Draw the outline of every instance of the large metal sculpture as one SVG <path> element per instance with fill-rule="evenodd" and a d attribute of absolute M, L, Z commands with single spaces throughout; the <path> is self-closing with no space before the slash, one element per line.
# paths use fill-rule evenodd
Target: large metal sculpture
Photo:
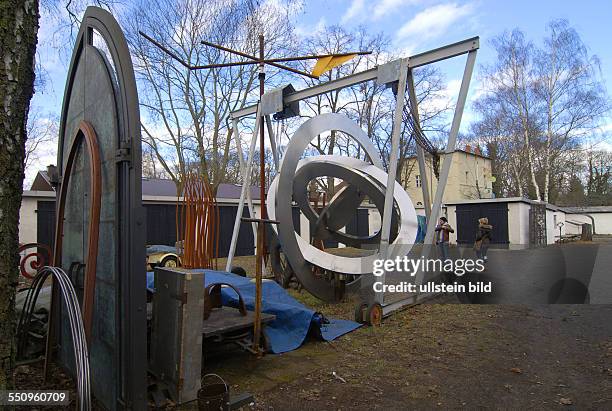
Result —
<path fill-rule="evenodd" d="M 371 199 L 382 214 L 387 176 L 383 170 L 380 155 L 372 143 L 354 121 L 341 114 L 331 113 L 317 116 L 302 124 L 293 136 L 285 152 L 280 172 L 271 185 L 267 200 L 269 217 L 279 221 L 278 234 L 283 251 L 289 260 L 292 268 L 302 285 L 317 297 L 326 300 L 335 300 L 335 289 L 329 286 L 329 277 L 321 274 L 358 276 L 371 273 L 374 259 L 383 258 L 378 252 L 368 256 L 355 258 L 332 255 L 314 246 L 295 232 L 292 217 L 292 200 L 296 201 L 304 215 L 314 224 L 315 232 L 324 232 L 340 242 L 359 248 L 364 244 L 379 244 L 380 233 L 362 238 L 339 232 L 351 218 L 366 196 Z M 394 226 L 392 242 L 395 246 L 391 258 L 407 254 L 416 237 L 418 224 L 415 210 L 409 197 L 397 182 L 394 195 Z M 372 164 L 354 158 L 328 155 L 310 157 L 299 161 L 311 140 L 318 135 L 331 130 L 341 131 L 355 139 L 371 160 Z M 348 184 L 336 194 L 320 214 L 311 206 L 307 192 L 308 182 L 320 176 L 330 176 L 344 181 Z M 355 288 L 360 284 L 358 280 L 349 283 L 349 288 Z M 279 193 L 292 193 L 292 196 L 280 196 Z"/>
<path fill-rule="evenodd" d="M 336 292 L 337 280 L 344 281 L 349 290 L 368 286 L 364 278 L 369 277 L 373 259 L 406 255 L 411 249 L 417 231 L 416 216 L 411 201 L 396 180 L 398 167 L 400 134 L 404 127 L 412 133 L 417 144 L 416 149 L 422 185 L 426 217 L 428 221 L 436 221 L 441 211 L 442 198 L 447 180 L 479 43 L 476 37 L 416 55 L 400 59 L 345 77 L 302 90 L 285 93 L 272 92 L 264 94 L 257 105 L 243 108 L 232 113 L 234 135 L 240 147 L 238 123 L 243 117 L 256 115 L 254 136 L 267 124 L 273 155 L 276 161 L 278 175 L 268 191 L 268 215 L 280 222 L 271 246 L 272 267 L 285 277 L 291 273 L 295 274 L 306 289 L 318 297 L 331 302 L 342 296 Z M 387 174 L 382 170 L 379 155 L 360 129 L 345 117 L 334 114 L 319 115 L 303 124 L 291 139 L 284 153 L 278 153 L 269 118 L 280 110 L 306 99 L 368 81 L 375 81 L 394 90 L 396 99 Z M 441 167 L 437 165 L 439 154 L 427 140 L 420 129 L 417 102 L 413 81 L 413 69 L 454 57 L 467 54 L 467 60 Z M 321 156 L 299 160 L 309 142 L 319 134 L 331 130 L 343 131 L 357 141 L 368 155 L 370 163 L 345 157 Z M 367 248 L 378 247 L 369 255 L 353 258 L 333 256 L 318 249 L 294 232 L 291 209 L 293 201 L 314 227 L 314 238 L 331 238 L 348 245 Z M 366 195 L 382 215 L 381 230 L 372 236 L 358 237 L 340 232 Z M 343 180 L 347 183 L 330 201 L 320 213 L 310 204 L 304 187 L 308 181 L 320 176 L 328 176 Z M 246 202 L 252 215 L 254 211 L 249 189 L 256 140 L 252 137 L 247 158 L 241 163 L 243 180 L 238 216 Z M 376 308 L 378 318 L 404 305 L 417 301 L 422 295 L 411 295 L 398 301 L 385 300 L 384 293 L 378 293 L 372 298 L 366 298 L 365 305 Z M 429 197 L 425 158 L 425 152 L 433 154 L 438 182 L 433 201 Z M 418 251 L 423 255 L 429 256 L 434 235 L 434 224 L 428 224 L 423 248 Z M 227 264 L 230 269 L 240 222 L 237 216 Z M 416 274 L 416 283 L 423 282 L 424 272 Z M 378 280 L 385 282 L 384 276 Z"/>
<path fill-rule="evenodd" d="M 146 306 L 144 224 L 144 211 L 141 204 L 141 146 L 138 98 L 132 63 L 125 38 L 115 19 L 108 12 L 89 6 L 84 15 L 72 56 L 63 103 L 58 152 L 59 189 L 58 214 L 55 248 L 55 265 L 72 274 L 72 282 L 82 296 L 83 317 L 90 355 L 93 394 L 107 409 L 146 409 Z M 55 298 L 53 309 L 59 362 L 71 370 L 73 362 L 67 314 Z M 50 344 L 47 359 L 52 352 Z"/>

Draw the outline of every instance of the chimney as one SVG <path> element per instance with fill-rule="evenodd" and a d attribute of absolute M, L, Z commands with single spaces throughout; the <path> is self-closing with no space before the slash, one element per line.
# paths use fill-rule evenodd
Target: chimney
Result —
<path fill-rule="evenodd" d="M 479 155 L 481 155 L 481 152 L 479 146 L 476 146 L 474 150 L 474 154 Z"/>
<path fill-rule="evenodd" d="M 471 146 L 468 144 L 465 145 L 465 150 L 467 153 L 471 153 Z"/>

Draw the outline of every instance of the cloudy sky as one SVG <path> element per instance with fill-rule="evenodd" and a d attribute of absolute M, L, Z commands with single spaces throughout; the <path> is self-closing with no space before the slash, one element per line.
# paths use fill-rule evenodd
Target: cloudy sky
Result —
<path fill-rule="evenodd" d="M 562 1 L 524 0 L 502 1 L 484 0 L 447 2 L 432 0 L 305 0 L 303 12 L 295 17 L 295 25 L 298 32 L 305 34 L 315 31 L 326 25 L 338 24 L 347 28 L 364 26 L 373 33 L 383 32 L 391 39 L 394 49 L 409 55 L 475 36 L 480 36 L 481 46 L 476 65 L 494 62 L 495 54 L 489 40 L 503 31 L 518 28 L 524 32 L 527 38 L 537 43 L 544 37 L 546 23 L 553 19 L 564 18 L 576 29 L 591 53 L 597 55 L 601 62 L 601 75 L 605 81 L 608 91 L 612 90 L 612 46 L 610 48 L 612 1 Z M 57 34 L 57 21 L 42 13 L 38 59 L 45 69 L 47 82 L 45 88 L 35 94 L 32 104 L 47 117 L 59 116 L 70 50 L 66 45 L 66 39 Z M 446 77 L 449 96 L 456 96 L 465 61 L 463 57 L 438 64 Z M 477 66 L 474 77 L 462 126 L 464 131 L 475 118 L 469 107 L 469 100 L 479 93 L 479 71 Z M 40 169 L 55 161 L 54 146 L 40 148 Z M 27 173 L 27 180 L 31 181 L 35 173 L 33 169 Z M 607 118 L 608 130 L 612 132 L 612 120 Z"/>

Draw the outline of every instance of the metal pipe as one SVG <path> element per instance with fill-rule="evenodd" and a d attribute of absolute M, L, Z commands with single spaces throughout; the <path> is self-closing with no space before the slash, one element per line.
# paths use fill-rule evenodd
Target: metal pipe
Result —
<path fill-rule="evenodd" d="M 257 63 L 263 64 L 269 64 L 275 67 L 282 69 L 301 75 L 309 77 L 315 79 L 319 78 L 308 73 L 304 72 L 287 66 L 272 62 L 266 63 L 262 60 L 264 60 L 262 56 L 258 57 L 252 56 L 248 54 L 232 49 L 219 45 L 202 40 L 201 43 L 208 46 L 224 51 L 228 52 L 253 60 Z"/>
<path fill-rule="evenodd" d="M 468 55 L 460 89 L 447 145 L 445 151 L 446 155 L 443 162 L 439 181 L 433 203 L 431 215 L 431 220 L 428 222 L 424 245 L 432 244 L 435 226 L 437 220 L 439 215 L 446 184 L 449 176 L 453 153 L 456 146 L 456 141 L 459 130 L 464 108 L 476 58 L 476 50 L 468 52 Z"/>
<path fill-rule="evenodd" d="M 233 120 L 232 122 L 233 124 L 234 136 L 237 149 L 237 153 L 241 172 L 244 172 L 246 165 L 244 161 L 240 138 L 238 128 L 238 120 Z M 246 195 L 247 201 L 247 205 L 249 213 L 250 218 L 254 218 L 256 217 L 252 200 L 251 190 L 247 190 Z M 255 223 L 251 223 L 252 228 L 253 232 L 253 238 L 257 238 L 257 226 Z"/>
<path fill-rule="evenodd" d="M 258 223 L 257 249 L 256 262 L 256 288 L 254 322 L 254 326 L 253 349 L 259 353 L 259 347 L 261 328 L 262 270 L 264 261 L 265 235 L 265 228 L 262 223 Z M 266 220 L 265 194 L 265 119 L 262 115 L 258 121 L 260 122 L 259 133 L 259 144 L 260 150 L 259 154 L 260 168 L 260 185 L 259 189 L 260 197 L 260 219 Z M 264 52 L 264 37 L 261 33 L 259 36 L 259 56 L 260 60 L 259 75 L 260 101 L 265 92 L 265 77 Z"/>
<path fill-rule="evenodd" d="M 82 313 L 74 287 L 68 276 L 61 268 L 47 266 L 39 270 L 26 297 L 26 303 L 21 314 L 17 330 L 19 354 L 23 354 L 23 350 L 27 345 L 27 340 L 29 336 L 29 327 L 39 294 L 48 277 L 52 277 L 59 290 L 67 312 L 73 347 L 78 401 L 78 409 L 83 410 L 91 410 L 91 389 L 88 344 Z M 47 334 L 47 340 L 51 336 Z"/>
<path fill-rule="evenodd" d="M 368 55 L 372 53 L 371 51 L 366 51 L 364 52 L 341 53 L 337 54 L 315 55 L 280 58 L 266 59 L 262 60 L 265 64 L 269 64 L 281 62 L 300 61 L 314 59 L 326 58 L 333 57 L 343 57 L 353 55 Z M 188 66 L 192 69 L 205 69 L 229 67 L 256 64 L 260 64 L 260 60 L 238 62 L 222 63 L 213 64 L 198 66 Z M 187 63 L 180 62 L 185 65 Z"/>

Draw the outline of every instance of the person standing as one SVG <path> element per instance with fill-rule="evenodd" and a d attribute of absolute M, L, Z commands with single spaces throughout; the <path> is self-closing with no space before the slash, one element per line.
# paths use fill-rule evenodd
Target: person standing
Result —
<path fill-rule="evenodd" d="M 453 229 L 448 222 L 447 217 L 440 217 L 437 225 L 435 229 L 436 235 L 436 243 L 439 247 L 441 256 L 443 260 L 448 260 L 450 233 L 454 233 Z"/>
<path fill-rule="evenodd" d="M 479 226 L 474 246 L 474 249 L 478 258 L 487 261 L 487 253 L 490 243 L 491 233 L 493 226 L 488 224 L 488 219 L 485 217 L 478 219 Z"/>

